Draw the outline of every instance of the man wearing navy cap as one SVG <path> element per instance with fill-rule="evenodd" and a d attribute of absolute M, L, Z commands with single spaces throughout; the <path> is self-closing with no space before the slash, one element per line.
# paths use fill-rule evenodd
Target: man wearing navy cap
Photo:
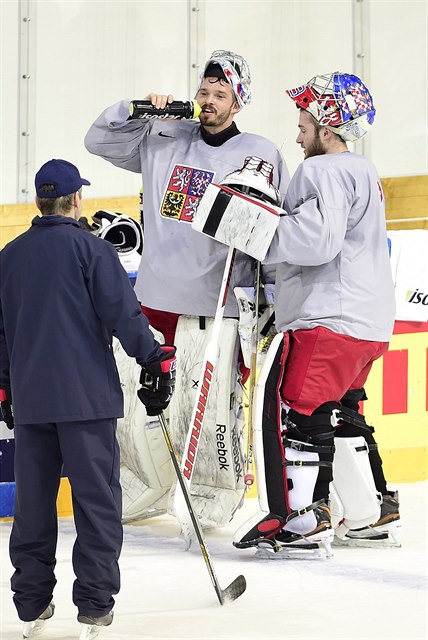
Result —
<path fill-rule="evenodd" d="M 10 541 L 10 558 L 15 569 L 11 583 L 18 615 L 24 622 L 24 637 L 29 638 L 39 634 L 44 624 L 54 614 L 53 593 L 56 582 L 55 574 L 57 534 L 56 500 L 62 472 L 69 478 L 72 489 L 74 518 L 77 535 L 73 551 L 73 566 L 76 578 L 73 588 L 73 598 L 82 627 L 80 638 L 96 638 L 101 627 L 112 623 L 113 595 L 119 591 L 120 581 L 118 562 L 122 544 L 121 495 L 119 480 L 119 452 L 116 437 L 116 420 L 123 415 L 123 396 L 112 350 L 112 337 L 117 337 L 127 353 L 141 365 L 143 386 L 137 393 L 151 415 L 156 415 L 167 406 L 173 390 L 175 373 L 175 347 L 160 346 L 154 339 L 114 247 L 106 241 L 79 229 L 82 186 L 91 184 L 81 177 L 77 168 L 65 160 L 53 159 L 43 165 L 35 177 L 36 204 L 42 215 L 34 218 L 30 229 L 7 245 L 0 253 L 0 398 L 7 425 L 15 430 L 15 466 L 16 496 L 14 520 Z"/>

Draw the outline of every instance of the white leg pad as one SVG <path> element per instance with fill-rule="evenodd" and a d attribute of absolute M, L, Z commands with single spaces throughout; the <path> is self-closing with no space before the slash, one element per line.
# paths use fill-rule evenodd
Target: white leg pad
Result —
<path fill-rule="evenodd" d="M 288 491 L 288 496 L 289 508 L 293 511 L 304 508 L 312 504 L 314 490 L 319 470 L 319 466 L 303 466 L 299 467 L 287 467 L 287 477 L 293 482 L 293 488 Z M 316 518 L 312 510 L 301 516 L 297 516 L 289 521 L 284 528 L 285 530 L 302 534 L 312 531 L 316 528 L 317 524 Z M 319 454 L 306 451 L 297 451 L 288 447 L 285 450 L 285 455 L 287 460 L 304 461 L 319 461 Z"/>
<path fill-rule="evenodd" d="M 234 319 L 224 319 L 222 325 L 218 359 L 214 374 L 199 443 L 199 447 L 191 485 L 192 504 L 203 528 L 224 526 L 230 521 L 237 508 L 242 505 L 244 493 L 243 422 L 242 418 L 243 392 L 238 382 L 238 357 L 239 345 L 237 325 L 238 321 Z M 198 317 L 181 316 L 178 321 L 175 340 L 177 348 L 177 375 L 175 391 L 169 407 L 170 430 L 177 456 L 181 459 L 192 415 L 205 347 L 210 336 L 213 320 L 207 317 L 205 330 L 200 330 Z M 174 482 L 168 506 L 168 512 L 174 515 Z"/>
<path fill-rule="evenodd" d="M 369 461 L 369 452 L 367 444 L 363 436 L 351 438 L 335 438 L 335 453 L 333 467 L 333 481 L 330 486 L 330 491 L 332 514 L 332 523 L 336 530 L 335 534 L 342 538 L 349 529 L 357 529 L 373 523 L 379 519 L 382 497 L 376 489 Z"/>
<path fill-rule="evenodd" d="M 114 340 L 114 353 L 124 393 L 124 418 L 118 420 L 117 435 L 121 453 L 121 473 L 123 521 L 125 522 L 159 515 L 166 512 L 169 491 L 175 476 L 167 446 L 157 417 L 148 418 L 144 406 L 137 397 L 141 368 L 134 359 L 129 357 L 121 346 L 118 340 Z M 157 339 L 163 342 L 162 337 L 154 332 Z"/>

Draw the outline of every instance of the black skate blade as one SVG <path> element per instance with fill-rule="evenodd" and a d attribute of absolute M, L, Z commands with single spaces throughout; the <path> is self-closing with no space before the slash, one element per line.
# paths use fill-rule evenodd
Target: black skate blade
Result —
<path fill-rule="evenodd" d="M 230 585 L 223 590 L 220 590 L 220 595 L 219 600 L 222 605 L 227 604 L 234 601 L 244 593 L 246 589 L 246 580 L 243 575 L 239 575 Z"/>
<path fill-rule="evenodd" d="M 312 543 L 308 544 L 301 544 L 279 545 L 273 547 L 269 545 L 260 545 L 257 547 L 256 558 L 262 560 L 293 560 L 297 559 L 302 560 L 315 560 L 324 559 L 330 557 L 317 543 Z"/>
<path fill-rule="evenodd" d="M 253 548 L 257 548 L 260 544 L 267 545 L 271 545 L 272 547 L 276 547 L 276 543 L 274 539 L 264 538 L 260 537 L 260 538 L 253 539 L 248 541 L 233 541 L 233 546 L 239 549 Z"/>
<path fill-rule="evenodd" d="M 346 537 L 343 539 L 335 536 L 332 546 L 335 547 L 374 548 L 401 548 L 401 543 L 397 538 L 389 537 L 387 534 L 385 537 L 375 536 L 377 537 L 356 538 L 344 536 Z"/>

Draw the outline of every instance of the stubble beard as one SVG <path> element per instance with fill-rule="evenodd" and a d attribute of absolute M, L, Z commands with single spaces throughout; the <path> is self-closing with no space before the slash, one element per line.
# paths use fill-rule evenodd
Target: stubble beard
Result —
<path fill-rule="evenodd" d="M 320 136 L 319 131 L 317 131 L 314 141 L 310 145 L 305 151 L 305 159 L 316 156 L 323 155 L 327 152 L 326 151 L 322 143 Z"/>

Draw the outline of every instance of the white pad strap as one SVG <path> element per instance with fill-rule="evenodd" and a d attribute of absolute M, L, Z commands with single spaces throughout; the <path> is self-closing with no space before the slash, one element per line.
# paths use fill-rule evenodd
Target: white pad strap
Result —
<path fill-rule="evenodd" d="M 376 522 L 380 516 L 381 494 L 377 492 L 369 460 L 369 452 L 367 443 L 362 436 L 350 438 L 335 438 L 335 453 L 333 465 L 333 481 L 330 485 L 330 493 L 332 512 L 332 523 L 336 530 L 336 535 L 343 538 L 349 529 L 357 529 Z"/>

